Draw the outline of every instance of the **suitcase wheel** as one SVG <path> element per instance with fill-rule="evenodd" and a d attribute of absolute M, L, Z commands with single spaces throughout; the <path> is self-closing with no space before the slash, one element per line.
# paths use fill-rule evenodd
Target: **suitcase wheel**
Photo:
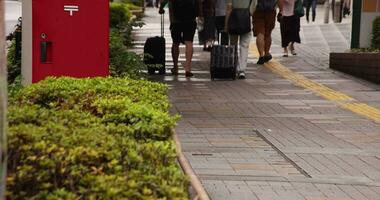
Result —
<path fill-rule="evenodd" d="M 151 75 L 155 74 L 155 70 L 150 68 L 148 68 L 148 74 Z"/>
<path fill-rule="evenodd" d="M 159 72 L 160 75 L 164 75 L 165 73 L 165 69 L 160 69 Z"/>

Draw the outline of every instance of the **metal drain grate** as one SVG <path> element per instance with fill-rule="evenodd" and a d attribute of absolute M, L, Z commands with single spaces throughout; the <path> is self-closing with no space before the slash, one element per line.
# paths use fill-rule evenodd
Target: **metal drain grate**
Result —
<path fill-rule="evenodd" d="M 268 144 L 279 154 L 288 162 L 302 174 L 308 178 L 312 178 L 308 173 L 299 166 L 285 154 L 281 151 L 272 143 L 263 135 L 257 130 L 254 130 L 254 131 L 257 135 L 259 137 Z"/>

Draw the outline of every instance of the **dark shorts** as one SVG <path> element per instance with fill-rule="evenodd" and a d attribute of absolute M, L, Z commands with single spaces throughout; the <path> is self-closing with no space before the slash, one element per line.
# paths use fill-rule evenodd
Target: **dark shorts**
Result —
<path fill-rule="evenodd" d="M 170 25 L 171 35 L 172 39 L 174 44 L 184 43 L 186 41 L 190 41 L 192 42 L 194 38 L 196 27 L 196 22 L 176 22 L 178 23 L 173 23 Z"/>
<path fill-rule="evenodd" d="M 253 27 L 254 35 L 257 36 L 258 34 L 262 34 L 265 36 L 270 36 L 273 29 L 274 29 L 275 25 L 276 15 L 276 11 L 274 10 L 272 11 L 255 11 L 255 13 L 253 15 Z"/>

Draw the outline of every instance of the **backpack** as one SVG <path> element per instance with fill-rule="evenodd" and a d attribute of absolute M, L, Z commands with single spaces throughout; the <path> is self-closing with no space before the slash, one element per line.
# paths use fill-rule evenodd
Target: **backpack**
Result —
<path fill-rule="evenodd" d="M 277 3 L 277 0 L 258 0 L 256 10 L 261 11 L 270 11 L 274 10 Z"/>
<path fill-rule="evenodd" d="M 190 22 L 194 21 L 198 14 L 198 9 L 197 0 L 173 0 L 172 2 L 173 14 L 175 19 L 181 22 Z"/>

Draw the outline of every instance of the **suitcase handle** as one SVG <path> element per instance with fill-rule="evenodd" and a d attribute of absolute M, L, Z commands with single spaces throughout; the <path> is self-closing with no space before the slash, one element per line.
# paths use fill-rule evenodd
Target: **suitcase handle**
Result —
<path fill-rule="evenodd" d="M 218 40 L 219 44 L 220 46 L 222 42 L 222 33 L 224 33 L 228 35 L 228 33 L 223 31 L 222 31 L 218 33 L 219 41 Z M 229 35 L 228 38 L 228 46 L 231 46 L 231 41 Z"/>
<path fill-rule="evenodd" d="M 164 37 L 164 14 L 161 14 L 161 37 Z"/>

